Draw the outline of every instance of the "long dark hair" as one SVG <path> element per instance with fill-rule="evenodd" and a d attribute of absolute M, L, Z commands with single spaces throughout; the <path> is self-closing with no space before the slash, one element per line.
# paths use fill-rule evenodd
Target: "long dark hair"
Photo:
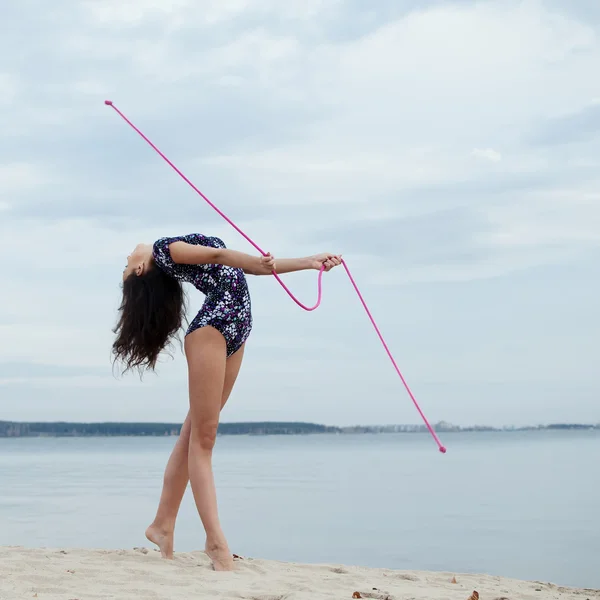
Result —
<path fill-rule="evenodd" d="M 116 326 L 113 331 L 117 336 L 112 347 L 115 362 L 120 361 L 124 366 L 123 373 L 137 368 L 141 375 L 145 369 L 154 370 L 161 351 L 169 345 L 180 329 L 185 315 L 186 299 L 181 283 L 154 265 L 142 275 L 130 274 L 124 281 L 122 299 L 119 309 L 120 315 Z"/>

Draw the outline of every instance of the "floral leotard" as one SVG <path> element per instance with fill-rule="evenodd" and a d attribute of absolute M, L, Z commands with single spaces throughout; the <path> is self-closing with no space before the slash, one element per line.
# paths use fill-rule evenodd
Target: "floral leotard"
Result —
<path fill-rule="evenodd" d="M 227 356 L 234 354 L 248 338 L 252 327 L 251 300 L 245 275 L 242 269 L 216 264 L 191 265 L 174 263 L 170 253 L 169 246 L 172 242 L 181 241 L 191 244 L 217 248 L 226 248 L 224 242 L 216 237 L 210 237 L 197 233 L 180 236 L 159 238 L 153 245 L 153 257 L 159 268 L 177 280 L 190 283 L 206 296 L 204 304 L 189 326 L 186 335 L 201 327 L 212 326 L 222 333 L 226 341 Z"/>

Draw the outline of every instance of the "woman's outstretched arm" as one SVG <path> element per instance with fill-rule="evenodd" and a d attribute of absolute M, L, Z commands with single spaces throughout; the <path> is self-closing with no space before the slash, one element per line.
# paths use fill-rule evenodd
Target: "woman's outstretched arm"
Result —
<path fill-rule="evenodd" d="M 324 266 L 326 271 L 341 264 L 341 256 L 330 253 L 323 253 L 308 257 L 275 260 L 270 254 L 266 256 L 254 256 L 231 249 L 217 248 L 189 244 L 181 241 L 175 241 L 169 247 L 171 256 L 174 262 L 182 264 L 221 264 L 242 269 L 245 273 L 255 275 L 270 275 L 274 270 L 280 274 L 312 269 L 319 270 Z"/>
<path fill-rule="evenodd" d="M 175 263 L 184 264 L 220 264 L 242 269 L 247 273 L 257 275 L 268 275 L 272 273 L 275 263 L 274 258 L 270 256 L 266 257 L 254 256 L 234 250 L 223 248 L 217 248 L 191 244 L 181 241 L 177 241 L 169 244 L 169 250 L 172 258 Z"/>
<path fill-rule="evenodd" d="M 337 255 L 330 253 L 322 253 L 313 256 L 302 258 L 278 259 L 275 262 L 275 269 L 278 274 L 282 274 L 304 270 L 320 270 L 324 265 L 326 272 L 332 268 L 341 264 L 341 255 Z"/>

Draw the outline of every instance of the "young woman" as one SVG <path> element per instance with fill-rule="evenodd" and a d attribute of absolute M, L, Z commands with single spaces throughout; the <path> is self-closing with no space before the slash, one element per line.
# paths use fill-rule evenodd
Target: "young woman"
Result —
<path fill-rule="evenodd" d="M 268 275 L 275 271 L 280 274 L 309 269 L 330 269 L 341 264 L 341 256 L 325 253 L 305 258 L 275 260 L 272 256 L 258 257 L 227 249 L 222 239 L 196 234 L 161 238 L 151 245 L 139 244 L 128 258 L 123 274 L 123 294 L 113 351 L 116 360 L 124 363 L 125 369 L 154 369 L 161 351 L 168 346 L 181 328 L 185 312 L 184 294 L 181 282 L 191 283 L 206 296 L 204 304 L 187 329 L 184 345 L 187 360 L 190 408 L 166 468 L 161 496 L 155 519 L 146 532 L 147 538 L 158 546 L 163 557 L 169 559 L 173 557 L 173 536 L 177 514 L 189 480 L 196 505 L 206 533 L 205 549 L 216 570 L 232 570 L 233 558 L 219 521 L 216 494 L 212 468 L 212 453 L 216 438 L 220 412 L 227 401 L 234 385 L 243 359 L 245 344 L 252 327 L 251 303 L 245 274 Z"/>

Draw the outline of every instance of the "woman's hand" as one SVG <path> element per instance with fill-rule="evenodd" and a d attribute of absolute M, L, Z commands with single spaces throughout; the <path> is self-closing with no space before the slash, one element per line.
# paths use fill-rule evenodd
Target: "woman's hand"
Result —
<path fill-rule="evenodd" d="M 258 275 L 267 275 L 272 274 L 272 272 L 276 270 L 276 262 L 274 257 L 269 253 L 266 254 L 268 255 L 260 257 L 259 267 L 259 271 Z"/>
<path fill-rule="evenodd" d="M 342 259 L 341 255 L 337 255 L 330 253 L 322 253 L 310 257 L 311 265 L 311 269 L 320 270 L 323 266 L 325 271 L 329 271 L 333 268 L 342 264 Z"/>

